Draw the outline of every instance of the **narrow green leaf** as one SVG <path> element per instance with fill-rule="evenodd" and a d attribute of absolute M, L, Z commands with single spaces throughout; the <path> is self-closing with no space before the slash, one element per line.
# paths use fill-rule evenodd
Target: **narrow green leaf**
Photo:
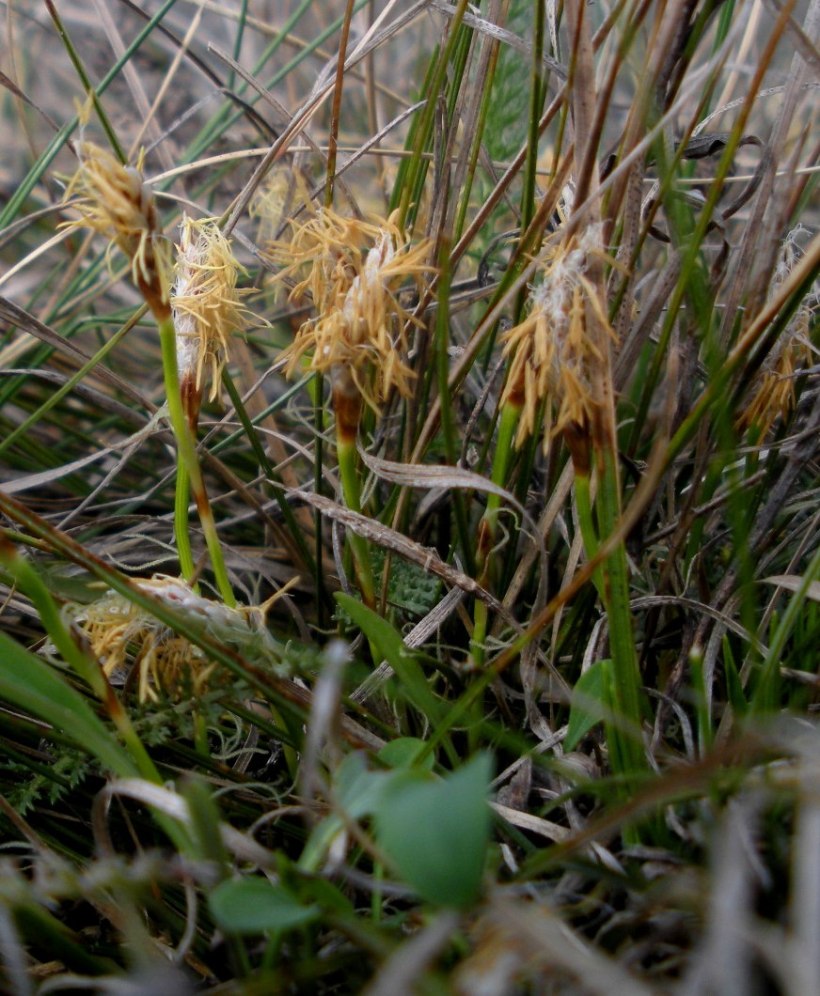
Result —
<path fill-rule="evenodd" d="M 386 620 L 354 598 L 342 592 L 337 592 L 334 597 L 381 655 L 392 667 L 411 702 L 431 721 L 436 722 L 442 713 L 441 704 L 431 691 L 424 674 L 414 655 L 405 645 L 399 633 Z"/>
<path fill-rule="evenodd" d="M 64 677 L 42 659 L 21 646 L 0 630 L 0 698 L 58 728 L 76 741 L 79 746 L 95 756 L 109 770 L 122 777 L 136 776 L 138 771 L 128 754 L 100 720 L 80 693 L 75 690 Z"/>
<path fill-rule="evenodd" d="M 745 697 L 743 687 L 728 637 L 724 636 L 723 641 L 723 657 L 728 699 L 736 716 L 741 717 L 746 713 L 748 704 Z"/>

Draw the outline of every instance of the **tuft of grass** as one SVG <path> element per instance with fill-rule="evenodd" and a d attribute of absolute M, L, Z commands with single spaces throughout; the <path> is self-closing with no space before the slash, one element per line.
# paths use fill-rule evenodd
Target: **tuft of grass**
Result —
<path fill-rule="evenodd" d="M 820 991 L 817 647 L 820 643 L 818 309 L 817 121 L 813 101 L 820 3 L 697 0 L 689 4 L 509 2 L 404 5 L 382 2 L 183 4 L 47 5 L 40 13 L 8 5 L 0 97 L 4 138 L 0 174 L 0 989 L 28 994 L 60 987 L 195 992 L 753 992 L 757 986 L 795 996 Z"/>

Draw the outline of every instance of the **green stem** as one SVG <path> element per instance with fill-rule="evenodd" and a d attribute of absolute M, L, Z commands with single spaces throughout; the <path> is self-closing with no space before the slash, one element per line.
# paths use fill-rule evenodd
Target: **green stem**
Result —
<path fill-rule="evenodd" d="M 196 502 L 217 586 L 224 603 L 231 608 L 236 607 L 236 600 L 229 581 L 211 507 L 204 484 L 193 436 L 184 411 L 181 397 L 176 355 L 176 339 L 173 321 L 170 315 L 158 319 L 167 402 L 171 424 L 177 442 L 179 466 L 189 483 Z M 177 512 L 179 509 L 179 487 L 177 497 Z M 179 549 L 180 561 L 185 553 Z M 179 527 L 177 527 L 177 541 L 179 538 Z M 187 501 L 185 514 L 187 519 Z"/>
<path fill-rule="evenodd" d="M 117 157 L 122 164 L 127 164 L 127 157 L 118 140 L 116 134 L 88 75 L 81 59 L 52 0 L 46 0 L 46 5 L 67 53 L 79 76 L 87 95 L 91 100 L 101 124 Z"/>
<path fill-rule="evenodd" d="M 588 559 L 594 557 L 598 550 L 599 542 L 594 523 L 592 509 L 591 479 L 589 475 L 576 472 L 575 479 L 575 496 L 579 522 L 585 550 Z M 593 576 L 593 581 L 603 601 L 605 597 L 605 589 L 602 573 L 599 567 Z"/>
<path fill-rule="evenodd" d="M 457 455 L 457 440 L 454 422 L 453 400 L 448 382 L 450 358 L 450 297 L 451 277 L 450 258 L 451 244 L 447 235 L 442 235 L 438 259 L 439 265 L 438 302 L 436 317 L 436 363 L 441 411 L 441 425 L 447 463 L 456 465 Z M 453 502 L 458 536 L 467 571 L 473 573 L 475 569 L 475 557 L 471 542 L 463 496 L 460 490 L 453 490 Z"/>
<path fill-rule="evenodd" d="M 804 572 L 799 586 L 793 595 L 770 641 L 768 652 L 761 668 L 761 677 L 751 702 L 751 714 L 757 716 L 769 710 L 774 711 L 777 707 L 777 696 L 780 673 L 781 657 L 790 633 L 794 627 L 811 587 L 820 575 L 820 547 L 818 547 Z"/>
<path fill-rule="evenodd" d="M 355 443 L 337 434 L 337 452 L 344 502 L 351 511 L 361 513 L 361 495 Z M 355 564 L 363 601 L 369 608 L 375 609 L 375 584 L 368 540 L 349 530 L 348 537 Z"/>
<path fill-rule="evenodd" d="M 314 473 L 314 489 L 319 496 L 323 493 L 324 425 L 324 390 L 322 373 L 317 372 L 309 386 L 311 392 L 314 409 L 315 450 Z M 316 599 L 317 605 L 318 625 L 323 627 L 326 597 L 324 578 L 322 567 L 323 559 L 322 518 L 320 509 L 316 508 L 314 512 L 314 523 Z"/>
<path fill-rule="evenodd" d="M 609 622 L 611 654 L 614 672 L 614 706 L 622 727 L 614 730 L 611 748 L 613 768 L 617 774 L 628 776 L 647 771 L 647 764 L 640 733 L 642 717 L 641 698 L 641 683 L 635 647 L 630 606 L 627 564 L 624 544 L 622 540 L 604 563 L 603 579 L 605 596 L 604 600 Z M 606 447 L 598 454 L 601 473 L 597 504 L 602 536 L 608 536 L 616 529 L 620 516 L 620 500 L 616 457 L 613 448 Z"/>
<path fill-rule="evenodd" d="M 491 481 L 500 487 L 506 487 L 508 470 L 514 454 L 514 437 L 521 414 L 521 405 L 508 400 L 502 407 L 498 430 L 498 435 L 491 473 Z M 478 583 L 485 587 L 489 584 L 494 541 L 497 529 L 498 510 L 502 501 L 499 495 L 490 492 L 478 531 L 479 543 L 477 558 Z M 471 644 L 471 659 L 476 666 L 482 666 L 486 652 L 485 642 L 488 622 L 488 607 L 482 599 L 476 599 L 474 609 L 474 623 Z"/>
<path fill-rule="evenodd" d="M 190 539 L 189 529 L 188 508 L 190 493 L 190 481 L 186 470 L 183 464 L 179 464 L 177 470 L 175 497 L 174 530 L 176 544 L 181 573 L 187 582 L 191 583 L 195 575 L 195 566 Z"/>
<path fill-rule="evenodd" d="M 419 182 L 427 168 L 424 152 L 429 143 L 438 106 L 437 96 L 442 93 L 446 77 L 460 34 L 459 30 L 468 7 L 468 0 L 458 0 L 450 20 L 445 44 L 438 51 L 435 67 L 425 81 L 425 93 L 429 96 L 420 112 L 419 126 L 415 133 L 415 142 L 401 189 L 398 226 L 403 231 L 406 227 L 411 205 L 417 205 L 419 201 L 418 197 L 414 197 L 418 192 Z"/>

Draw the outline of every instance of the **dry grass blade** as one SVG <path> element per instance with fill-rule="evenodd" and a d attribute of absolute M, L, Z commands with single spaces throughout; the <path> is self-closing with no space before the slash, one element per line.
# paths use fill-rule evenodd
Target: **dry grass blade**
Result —
<path fill-rule="evenodd" d="M 500 601 L 484 589 L 472 578 L 443 561 L 434 549 L 427 548 L 392 529 L 360 513 L 356 513 L 323 496 L 303 491 L 295 491 L 293 496 L 320 510 L 328 518 L 339 522 L 374 544 L 398 554 L 417 566 L 468 593 L 476 596 L 500 613 L 508 615 Z"/>

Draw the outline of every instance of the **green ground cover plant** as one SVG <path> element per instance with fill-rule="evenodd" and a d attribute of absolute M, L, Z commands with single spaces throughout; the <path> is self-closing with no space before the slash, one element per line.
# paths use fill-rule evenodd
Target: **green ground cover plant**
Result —
<path fill-rule="evenodd" d="M 817 724 L 820 629 L 817 167 L 820 4 L 817 0 L 481 0 L 279 0 L 5 1 L 0 71 L 0 990 L 14 992 L 603 994 L 820 993 L 820 730 Z"/>

